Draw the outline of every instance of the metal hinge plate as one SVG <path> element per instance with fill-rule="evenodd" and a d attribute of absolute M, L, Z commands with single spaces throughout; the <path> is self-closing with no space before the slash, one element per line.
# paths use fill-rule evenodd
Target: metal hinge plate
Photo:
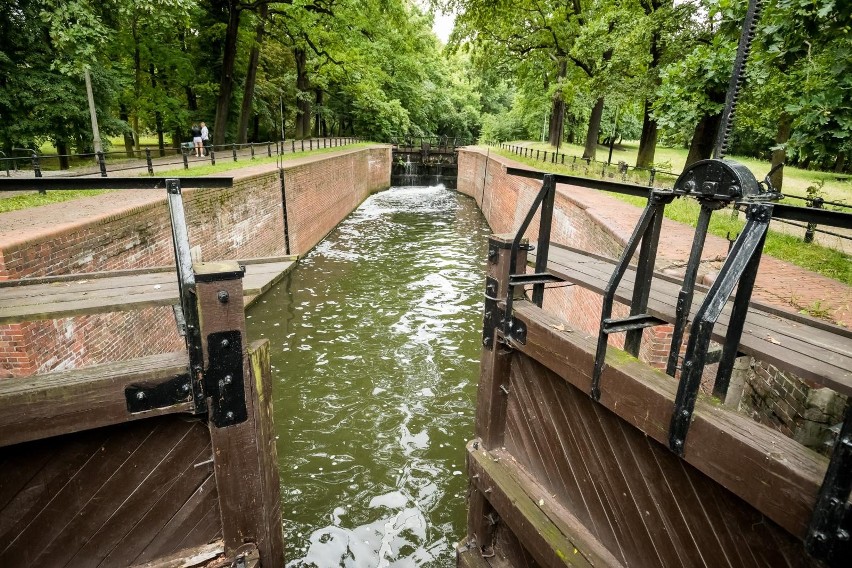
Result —
<path fill-rule="evenodd" d="M 247 418 L 247 411 L 244 387 L 243 354 L 242 332 L 238 331 L 226 331 L 208 334 L 208 366 L 205 376 L 205 393 L 211 400 L 211 420 L 215 426 L 220 428 L 244 422 Z"/>

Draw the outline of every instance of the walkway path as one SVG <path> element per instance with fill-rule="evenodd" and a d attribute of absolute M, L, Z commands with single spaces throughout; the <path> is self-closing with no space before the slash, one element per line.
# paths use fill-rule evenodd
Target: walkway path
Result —
<path fill-rule="evenodd" d="M 792 312 L 804 312 L 846 327 L 852 326 L 852 287 L 781 260 L 763 255 L 753 296 L 755 300 Z M 615 198 L 605 192 L 560 183 L 557 190 L 568 197 L 617 238 L 626 242 L 638 221 L 642 209 Z M 658 251 L 656 270 L 677 276 L 683 269 L 688 258 L 694 232 L 694 228 L 665 218 Z M 710 283 L 727 255 L 728 243 L 724 238 L 708 235 L 702 259 L 704 284 Z M 499 160 L 511 166 L 528 168 L 530 166 L 501 156 Z"/>

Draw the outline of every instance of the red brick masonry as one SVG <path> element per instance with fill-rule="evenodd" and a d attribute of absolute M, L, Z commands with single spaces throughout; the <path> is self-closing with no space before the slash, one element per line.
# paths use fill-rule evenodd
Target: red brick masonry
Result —
<path fill-rule="evenodd" d="M 0 280 L 170 265 L 174 264 L 168 211 L 164 192 L 135 190 L 114 192 L 0 215 Z M 170 308 L 153 308 L 144 310 L 0 326 L 0 377 L 21 376 L 176 350 L 181 346 Z M 184 190 L 184 200 L 190 243 L 205 260 L 217 260 L 286 255 L 281 176 L 274 164 L 217 174 L 234 176 L 233 188 Z M 298 158 L 284 163 L 284 180 L 291 254 L 305 254 L 372 192 L 386 188 L 390 182 L 390 148 L 373 147 Z"/>

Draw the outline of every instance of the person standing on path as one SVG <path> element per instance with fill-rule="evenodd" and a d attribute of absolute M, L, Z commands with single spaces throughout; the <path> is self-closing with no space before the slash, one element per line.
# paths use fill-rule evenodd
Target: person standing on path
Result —
<path fill-rule="evenodd" d="M 209 131 L 204 121 L 200 122 L 201 131 L 200 129 L 203 148 L 203 152 L 205 156 L 209 156 L 210 152 L 209 145 L 210 145 L 209 138 Z"/>
<path fill-rule="evenodd" d="M 196 157 L 200 157 L 203 151 L 203 144 L 201 134 L 201 130 L 198 124 L 193 124 L 191 128 L 191 134 L 195 153 Z"/>

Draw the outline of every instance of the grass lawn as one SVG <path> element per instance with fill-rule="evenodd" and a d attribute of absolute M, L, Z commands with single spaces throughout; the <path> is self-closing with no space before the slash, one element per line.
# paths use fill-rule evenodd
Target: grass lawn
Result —
<path fill-rule="evenodd" d="M 852 286 L 852 257 L 839 251 L 812 243 L 804 243 L 801 237 L 784 234 L 770 230 L 766 242 L 764 253 Z M 740 232 L 745 223 L 743 213 L 735 219 L 728 210 L 718 212 L 712 216 L 709 233 L 725 238 L 728 234 L 732 238 Z M 681 198 L 666 207 L 666 217 L 692 226 L 696 225 L 700 205 L 694 200 Z M 553 164 L 522 157 L 508 151 L 492 147 L 492 151 L 539 169 L 576 176 L 583 174 L 583 166 L 572 169 L 567 165 Z M 841 192 L 848 198 L 852 198 L 852 185 L 848 181 L 835 181 L 834 191 Z M 612 193 L 612 196 L 640 207 L 645 207 L 646 199 Z M 796 170 L 800 175 L 813 174 L 836 177 L 834 174 Z M 760 162 L 751 159 L 751 163 L 742 161 L 754 171 L 754 166 L 763 166 Z M 545 144 L 536 144 L 532 147 L 553 151 L 551 147 Z M 589 173 L 600 177 L 600 164 Z M 572 155 L 573 147 L 566 148 L 566 154 Z M 687 154 L 683 150 L 683 159 L 680 163 L 680 170 Z M 790 175 L 789 169 L 785 174 L 785 185 Z M 616 153 L 613 152 L 613 162 L 616 162 Z M 625 152 L 620 159 L 624 160 Z M 835 197 L 830 200 L 841 200 Z"/>

